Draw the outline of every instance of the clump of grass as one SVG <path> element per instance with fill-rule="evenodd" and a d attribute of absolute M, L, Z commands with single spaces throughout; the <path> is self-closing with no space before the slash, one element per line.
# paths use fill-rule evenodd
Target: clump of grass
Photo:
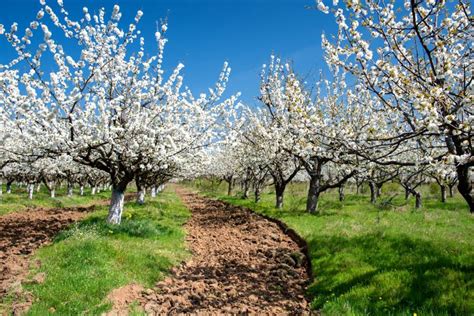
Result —
<path fill-rule="evenodd" d="M 53 309 L 58 315 L 100 314 L 109 309 L 110 305 L 105 298 L 112 289 L 135 282 L 150 287 L 174 265 L 185 259 L 188 255 L 184 245 L 184 233 L 182 226 L 190 214 L 173 191 L 166 190 L 155 199 L 149 200 L 145 205 L 139 206 L 132 202 L 126 204 L 123 223 L 119 226 L 105 224 L 106 206 L 100 209 L 58 236 L 52 245 L 39 249 L 36 256 L 42 263 L 40 267 L 32 271 L 31 276 L 41 272 L 47 274 L 44 284 L 32 284 L 25 286 L 37 299 L 29 311 L 30 315 L 46 315 Z"/>
<path fill-rule="evenodd" d="M 307 241 L 315 279 L 308 289 L 312 308 L 321 311 L 323 315 L 415 315 L 474 315 L 474 309 L 474 219 L 460 195 L 448 199 L 446 203 L 440 203 L 438 194 L 433 194 L 433 187 L 423 186 L 423 209 L 415 211 L 413 198 L 405 202 L 403 189 L 391 182 L 383 192 L 378 204 L 371 204 L 369 193 L 357 195 L 347 189 L 345 202 L 339 202 L 336 190 L 321 195 L 319 215 L 308 215 L 304 210 L 305 185 L 295 183 L 287 193 L 293 196 L 285 201 L 303 199 L 297 208 L 291 201 L 281 210 L 274 209 L 274 195 L 263 195 L 260 203 L 227 196 L 223 190 L 204 192 L 209 195 L 236 205 L 249 207 L 260 213 L 280 219 L 294 229 Z"/>

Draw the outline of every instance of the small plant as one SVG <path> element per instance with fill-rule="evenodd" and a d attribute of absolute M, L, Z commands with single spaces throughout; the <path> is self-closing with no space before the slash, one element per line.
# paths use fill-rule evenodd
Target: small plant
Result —
<path fill-rule="evenodd" d="M 390 196 L 380 199 L 380 201 L 377 205 L 377 208 L 381 210 L 387 210 L 392 209 L 396 206 L 393 202 L 393 201 L 398 194 L 394 194 Z"/>

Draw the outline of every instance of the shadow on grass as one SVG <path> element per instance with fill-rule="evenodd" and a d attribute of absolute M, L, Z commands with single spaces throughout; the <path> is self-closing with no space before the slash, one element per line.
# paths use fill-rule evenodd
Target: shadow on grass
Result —
<path fill-rule="evenodd" d="M 357 237 L 319 236 L 308 240 L 316 279 L 308 290 L 310 296 L 315 298 L 312 303 L 313 307 L 324 311 L 325 305 L 339 305 L 338 311 L 344 310 L 344 305 L 351 306 L 351 311 L 374 315 L 423 311 L 438 314 L 456 314 L 465 315 L 474 313 L 473 289 L 474 281 L 474 258 L 460 258 L 444 251 L 432 243 L 405 235 L 385 236 L 381 233 L 373 233 Z"/>

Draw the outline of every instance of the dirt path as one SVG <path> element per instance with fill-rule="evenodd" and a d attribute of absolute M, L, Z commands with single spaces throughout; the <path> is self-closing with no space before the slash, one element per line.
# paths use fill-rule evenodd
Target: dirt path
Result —
<path fill-rule="evenodd" d="M 213 313 L 292 314 L 309 314 L 307 303 L 303 295 L 308 278 L 304 265 L 304 258 L 296 243 L 275 224 L 251 212 L 216 201 L 198 196 L 177 188 L 177 192 L 192 212 L 192 217 L 186 225 L 188 245 L 193 253 L 192 259 L 174 270 L 171 276 L 158 283 L 155 289 L 145 291 L 138 300 L 148 314 L 177 313 L 193 313 L 206 314 Z"/>

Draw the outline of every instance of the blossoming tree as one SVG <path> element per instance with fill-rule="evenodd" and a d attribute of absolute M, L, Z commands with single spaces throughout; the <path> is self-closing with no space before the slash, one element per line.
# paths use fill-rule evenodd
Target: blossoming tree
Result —
<path fill-rule="evenodd" d="M 7 32 L 2 25 L 0 31 L 16 51 L 18 57 L 6 64 L 0 65 L 0 102 L 5 109 L 2 118 L 22 132 L 16 138 L 22 144 L 14 149 L 19 156 L 54 157 L 65 153 L 77 163 L 101 170 L 109 174 L 113 189 L 108 221 L 115 224 L 120 223 L 126 186 L 138 176 L 142 176 L 157 169 L 164 170 L 170 165 L 184 162 L 185 158 L 217 138 L 225 113 L 231 113 L 237 96 L 221 100 L 231 68 L 226 63 L 216 85 L 209 93 L 194 97 L 190 90 L 183 87 L 183 79 L 180 73 L 184 66 L 180 63 L 168 78 L 164 77 L 163 58 L 167 25 L 163 23 L 155 35 L 158 48 L 156 54 L 145 54 L 144 40 L 136 26 L 144 12 L 138 11 L 134 22 L 124 29 L 120 26 L 121 14 L 119 6 L 115 5 L 109 19 L 103 8 L 93 15 L 84 7 L 81 20 L 73 20 L 59 0 L 60 15 L 42 0 L 42 7 L 35 18 L 21 36 L 15 22 Z M 41 34 L 43 39 L 35 50 L 31 38 Z M 55 66 L 47 67 L 42 61 L 51 57 Z M 58 40 L 63 36 L 69 45 L 65 46 Z M 25 71 L 20 65 L 27 65 L 29 69 Z M 67 47 L 71 47 L 71 53 L 67 53 Z"/>
<path fill-rule="evenodd" d="M 403 122 L 402 128 L 393 129 L 389 135 L 380 135 L 377 140 L 392 148 L 412 138 L 422 142 L 438 143 L 432 138 L 440 140 L 444 143 L 444 152 L 425 150 L 425 164 L 436 164 L 442 169 L 445 165 L 452 166 L 456 169 L 459 191 L 470 207 L 470 211 L 474 213 L 474 196 L 471 179 L 471 175 L 474 164 L 473 134 L 474 118 L 473 72 L 474 68 L 472 39 L 474 32 L 470 5 L 469 1 L 459 0 L 453 2 L 428 0 L 409 0 L 388 2 L 382 1 L 361 1 L 355 0 L 333 1 L 333 7 L 328 6 L 321 0 L 317 0 L 317 7 L 328 14 L 332 7 L 339 29 L 335 38 L 322 37 L 328 63 L 343 68 L 380 101 L 378 111 L 396 116 L 398 122 Z M 398 164 L 403 166 L 414 165 L 414 162 L 398 160 Z"/>

